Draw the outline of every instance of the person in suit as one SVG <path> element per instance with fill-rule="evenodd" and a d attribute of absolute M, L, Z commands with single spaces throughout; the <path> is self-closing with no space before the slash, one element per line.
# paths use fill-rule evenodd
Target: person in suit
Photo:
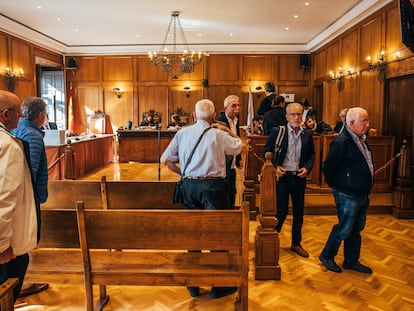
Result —
<path fill-rule="evenodd" d="M 41 127 L 42 130 L 56 130 L 58 129 L 57 124 L 57 123 L 49 121 L 49 119 L 48 114 L 46 114 L 44 122 Z"/>
<path fill-rule="evenodd" d="M 346 116 L 348 109 L 349 108 L 345 108 L 341 110 L 339 114 L 339 119 L 336 124 L 334 128 L 334 132 L 337 133 L 341 133 L 343 129 L 346 125 Z"/>
<path fill-rule="evenodd" d="M 369 146 L 366 142 L 366 134 L 369 128 L 369 118 L 366 110 L 359 107 L 349 109 L 346 115 L 346 126 L 342 131 L 332 142 L 322 168 L 327 183 L 333 190 L 339 222 L 333 227 L 319 259 L 328 270 L 339 273 L 343 270 L 337 265 L 334 259 L 338 252 L 340 245 L 344 240 L 344 255 L 343 268 L 355 270 L 362 273 L 372 274 L 372 269 L 360 263 L 361 237 L 361 231 L 365 228 L 367 210 L 370 202 L 369 195 L 374 181 L 374 170 L 372 154 Z"/>
<path fill-rule="evenodd" d="M 276 180 L 277 203 L 277 209 L 276 216 L 278 223 L 275 229 L 280 233 L 288 212 L 289 195 L 292 202 L 292 212 L 293 216 L 292 231 L 292 239 L 291 250 L 300 256 L 305 257 L 309 257 L 309 253 L 301 246 L 304 209 L 304 199 L 306 184 L 306 178 L 313 167 L 315 156 L 312 134 L 310 131 L 301 127 L 303 108 L 301 104 L 297 103 L 292 103 L 286 106 L 286 118 L 288 122 L 285 128 L 285 132 L 281 142 L 279 151 L 275 154 L 275 146 L 277 137 L 281 127 L 274 127 L 263 149 L 263 156 L 267 152 L 273 152 L 272 163 L 276 170 L 277 182 Z"/>
<path fill-rule="evenodd" d="M 273 99 L 272 106 L 271 104 L 272 109 L 268 111 L 264 114 L 263 121 L 264 135 L 268 135 L 270 134 L 273 127 L 277 127 L 281 125 L 287 125 L 285 103 L 285 98 L 282 96 L 277 96 Z"/>
<path fill-rule="evenodd" d="M 214 103 L 210 100 L 206 99 L 202 99 L 196 103 L 195 108 L 194 118 L 197 122 L 192 125 L 184 127 L 177 132 L 160 158 L 160 162 L 170 170 L 181 176 L 182 180 L 183 204 L 185 209 L 190 209 L 194 210 L 201 209 L 207 210 L 212 209 L 232 209 L 228 199 L 228 187 L 225 180 L 226 176 L 226 156 L 234 157 L 241 153 L 242 146 L 242 142 L 240 138 L 227 127 L 217 123 L 213 123 L 216 116 Z M 210 298 L 219 298 L 233 293 L 237 291 L 237 287 L 212 287 L 210 294 Z M 189 292 L 192 297 L 200 296 L 199 287 L 188 287 Z M 194 155 L 189 163 L 187 163 L 189 157 L 194 149 Z M 195 145 L 201 136 L 198 146 Z"/>
<path fill-rule="evenodd" d="M 224 103 L 225 112 L 216 119 L 217 121 L 222 122 L 226 126 L 236 135 L 240 137 L 239 119 L 238 119 L 240 108 L 240 104 L 239 97 L 235 95 L 230 95 L 225 98 Z M 234 207 L 237 190 L 236 189 L 236 168 L 240 169 L 242 168 L 241 153 L 236 156 L 226 156 L 226 180 L 229 187 L 229 191 L 228 193 L 230 201 L 231 206 Z"/>
<path fill-rule="evenodd" d="M 41 203 L 45 203 L 48 197 L 48 168 L 47 157 L 43 138 L 45 134 L 40 128 L 47 122 L 46 104 L 42 98 L 36 97 L 28 97 L 23 100 L 22 108 L 23 118 L 21 118 L 16 129 L 11 132 L 17 137 L 27 142 L 29 146 L 30 158 L 30 163 L 36 189 Z M 46 283 L 33 283 L 35 284 L 25 285 L 21 290 L 20 297 L 25 297 L 47 289 L 50 286 Z"/>
<path fill-rule="evenodd" d="M 303 98 L 301 101 L 303 107 L 302 124 L 304 125 L 308 117 L 312 117 L 313 119 L 317 120 L 317 112 L 311 107 L 309 102 L 307 98 Z"/>
<path fill-rule="evenodd" d="M 274 83 L 272 82 L 266 82 L 265 87 L 264 85 L 265 93 L 265 97 L 262 101 L 257 111 L 257 114 L 262 116 L 268 111 L 272 109 L 271 105 L 273 100 L 276 96 L 275 91 L 276 93 L 276 88 Z"/>
<path fill-rule="evenodd" d="M 14 302 L 18 298 L 29 262 L 29 252 L 36 247 L 39 240 L 40 224 L 40 205 L 31 172 L 29 154 L 27 143 L 15 137 L 10 131 L 17 127 L 18 120 L 22 116 L 20 99 L 14 94 L 6 91 L 0 90 L 0 204 L 0 284 L 8 278 L 19 278 L 19 283 L 13 290 Z"/>

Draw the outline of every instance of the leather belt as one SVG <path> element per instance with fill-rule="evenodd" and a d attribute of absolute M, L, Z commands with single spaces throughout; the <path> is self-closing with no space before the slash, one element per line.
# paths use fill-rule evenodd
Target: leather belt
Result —
<path fill-rule="evenodd" d="M 183 179 L 196 180 L 222 180 L 225 178 L 219 177 L 194 177 L 184 176 Z"/>
<path fill-rule="evenodd" d="M 285 175 L 297 176 L 296 175 L 300 172 L 296 171 L 285 171 Z"/>

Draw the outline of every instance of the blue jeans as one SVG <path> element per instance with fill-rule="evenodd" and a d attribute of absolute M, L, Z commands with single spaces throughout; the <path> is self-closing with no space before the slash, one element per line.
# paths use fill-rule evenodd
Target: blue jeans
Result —
<path fill-rule="evenodd" d="M 349 195 L 338 191 L 334 189 L 333 192 L 336 205 L 339 223 L 333 226 L 332 230 L 321 255 L 328 259 L 332 259 L 337 255 L 341 242 L 344 241 L 344 263 L 348 264 L 352 264 L 358 261 L 360 256 L 361 242 L 361 236 L 360 232 L 364 229 L 366 221 L 366 215 L 369 204 L 369 195 L 359 196 Z"/>

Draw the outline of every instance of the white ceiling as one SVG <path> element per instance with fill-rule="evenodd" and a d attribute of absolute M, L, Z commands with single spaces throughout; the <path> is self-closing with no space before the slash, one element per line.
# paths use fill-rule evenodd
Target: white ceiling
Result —
<path fill-rule="evenodd" d="M 67 55 L 76 54 L 115 54 L 146 53 L 150 50 L 158 51 L 165 36 L 172 11 L 181 11 L 180 19 L 188 43 L 191 49 L 205 51 L 211 53 L 309 53 L 393 0 L 310 0 L 309 5 L 305 5 L 305 0 L 206 0 L 154 0 L 150 1 L 122 0 L 113 1 L 105 0 L 0 0 L 0 30 L 16 35 L 32 42 Z M 177 35 L 177 43 L 181 43 L 181 37 Z M 166 43 L 173 43 L 169 38 Z"/>

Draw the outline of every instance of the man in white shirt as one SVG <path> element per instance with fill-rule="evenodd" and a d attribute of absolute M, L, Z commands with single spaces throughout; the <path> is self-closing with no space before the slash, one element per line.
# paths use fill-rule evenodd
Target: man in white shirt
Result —
<path fill-rule="evenodd" d="M 16 128 L 19 119 L 22 115 L 21 110 L 21 104 L 19 98 L 12 93 L 6 91 L 0 90 L 0 201 L 0 283 L 4 282 L 7 278 L 18 277 L 19 281 L 18 285 L 14 288 L 14 301 L 18 297 L 22 285 L 29 261 L 29 257 L 28 252 L 36 247 L 38 239 L 38 228 L 37 213 L 35 195 L 31 174 L 30 165 L 26 158 L 23 142 L 12 135 L 9 131 Z"/>

